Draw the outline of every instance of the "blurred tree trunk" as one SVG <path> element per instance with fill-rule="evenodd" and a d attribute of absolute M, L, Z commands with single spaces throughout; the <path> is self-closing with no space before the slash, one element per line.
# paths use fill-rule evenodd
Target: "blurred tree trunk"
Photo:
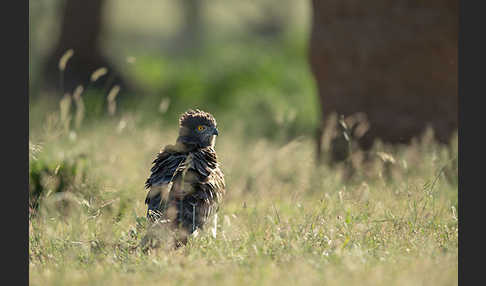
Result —
<path fill-rule="evenodd" d="M 111 64 L 102 54 L 100 50 L 100 35 L 102 31 L 103 23 L 103 8 L 105 4 L 106 0 L 67 0 L 64 4 L 62 15 L 62 19 L 60 35 L 57 44 L 48 58 L 45 67 L 45 74 L 47 87 L 52 88 L 57 88 L 61 85 L 60 80 L 59 61 L 63 54 L 69 49 L 73 49 L 74 53 L 68 62 L 64 74 L 63 84 L 64 92 L 72 91 L 77 85 L 81 84 L 85 86 L 89 83 L 91 74 L 98 68 L 105 67 L 108 69 L 108 73 L 95 82 L 96 86 L 102 88 L 108 88 L 115 83 L 123 85 L 125 84 L 121 77 Z"/>
<path fill-rule="evenodd" d="M 262 21 L 252 25 L 251 29 L 252 29 L 254 33 L 264 38 L 271 40 L 278 39 L 282 37 L 288 29 L 292 6 L 292 2 L 288 0 L 271 0 L 269 1 L 261 1 L 259 4 L 265 16 Z"/>
<path fill-rule="evenodd" d="M 457 131 L 458 123 L 457 47 L 458 43 L 458 0 L 405 1 L 373 0 L 368 1 L 352 0 L 312 0 L 313 14 L 309 57 L 311 68 L 317 84 L 321 108 L 323 126 L 332 113 L 347 116 L 362 112 L 367 116 L 369 123 L 369 130 L 358 140 L 362 148 L 370 148 L 374 139 L 379 138 L 386 142 L 399 143 L 407 143 L 412 138 L 421 134 L 427 126 L 432 126 L 436 139 L 447 144 L 452 134 Z M 318 130 L 317 149 L 319 155 L 321 149 L 320 142 L 323 127 Z"/>
<path fill-rule="evenodd" d="M 184 52 L 191 51 L 197 52 L 201 47 L 204 37 L 203 38 L 204 28 L 204 24 L 202 12 L 202 0 L 180 0 L 180 3 L 183 15 L 184 21 L 183 25 L 178 36 L 177 43 L 178 48 L 183 48 Z"/>

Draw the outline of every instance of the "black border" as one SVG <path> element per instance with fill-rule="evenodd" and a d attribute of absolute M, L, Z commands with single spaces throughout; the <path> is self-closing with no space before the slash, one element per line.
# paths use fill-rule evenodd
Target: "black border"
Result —
<path fill-rule="evenodd" d="M 460 5 L 458 51 L 458 75 L 459 111 L 459 188 L 458 192 L 459 236 L 459 256 L 458 260 L 459 266 L 459 284 L 468 285 L 478 284 L 482 277 L 474 277 L 473 274 L 481 274 L 484 257 L 478 257 L 479 263 L 473 258 L 474 254 L 479 254 L 479 248 L 483 246 L 484 242 L 482 231 L 484 227 L 483 201 L 480 197 L 484 191 L 484 183 L 479 180 L 485 176 L 481 164 L 483 160 L 479 154 L 486 145 L 482 139 L 484 129 L 481 125 L 484 121 L 484 105 L 479 100 L 475 104 L 474 100 L 484 96 L 485 90 L 484 84 L 485 80 L 486 57 L 485 56 L 486 46 L 483 40 L 484 36 L 484 10 L 480 5 L 481 1 L 462 1 L 458 0 Z M 473 158 L 479 161 L 478 164 L 472 164 Z M 474 182 L 475 177 L 479 181 Z"/>
<path fill-rule="evenodd" d="M 2 279 L 7 285 L 11 281 L 16 285 L 29 285 L 28 233 L 28 144 L 29 133 L 28 122 L 29 110 L 28 106 L 29 36 L 29 4 L 28 0 L 22 1 L 11 1 L 2 7 L 1 23 L 2 31 L 2 65 L 3 71 L 1 92 L 3 97 L 2 112 L 0 112 L 2 153 L 2 164 L 3 168 L 2 175 L 3 181 L 8 183 L 2 185 L 2 204 L 0 216 L 2 220 L 2 244 L 4 251 L 2 256 L 5 263 Z"/>

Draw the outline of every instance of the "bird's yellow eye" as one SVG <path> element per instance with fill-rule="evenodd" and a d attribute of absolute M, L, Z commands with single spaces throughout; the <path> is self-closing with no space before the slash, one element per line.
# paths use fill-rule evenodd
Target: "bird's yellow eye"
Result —
<path fill-rule="evenodd" d="M 200 124 L 197 128 L 198 131 L 203 131 L 205 128 L 205 126 L 201 125 Z"/>

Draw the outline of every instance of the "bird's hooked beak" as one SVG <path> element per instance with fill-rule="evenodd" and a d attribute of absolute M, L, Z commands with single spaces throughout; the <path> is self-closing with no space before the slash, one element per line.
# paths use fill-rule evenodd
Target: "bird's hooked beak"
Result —
<path fill-rule="evenodd" d="M 213 128 L 213 135 L 214 135 L 218 136 L 219 134 L 217 128 Z"/>

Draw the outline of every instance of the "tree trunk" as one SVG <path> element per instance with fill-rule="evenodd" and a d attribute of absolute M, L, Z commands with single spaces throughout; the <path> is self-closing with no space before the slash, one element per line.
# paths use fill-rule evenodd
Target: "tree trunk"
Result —
<path fill-rule="evenodd" d="M 458 0 L 405 1 L 373 0 L 368 1 L 352 0 L 312 0 L 313 14 L 309 57 L 311 68 L 317 84 L 322 114 L 322 124 L 325 124 L 332 113 L 347 116 L 360 112 L 366 114 L 370 127 L 368 131 L 360 140 L 361 147 L 368 149 L 376 137 L 386 142 L 397 143 L 407 143 L 412 138 L 421 134 L 427 126 L 432 126 L 437 140 L 447 143 L 458 126 L 457 46 L 458 42 Z M 321 147 L 318 140 L 318 155 Z"/>
<path fill-rule="evenodd" d="M 204 28 L 204 24 L 202 12 L 202 5 L 201 0 L 181 0 L 180 4 L 182 10 L 184 21 L 183 25 L 178 36 L 177 43 L 178 49 L 182 48 L 183 49 L 178 51 L 186 52 L 188 51 L 197 52 L 201 48 L 203 39 Z"/>

